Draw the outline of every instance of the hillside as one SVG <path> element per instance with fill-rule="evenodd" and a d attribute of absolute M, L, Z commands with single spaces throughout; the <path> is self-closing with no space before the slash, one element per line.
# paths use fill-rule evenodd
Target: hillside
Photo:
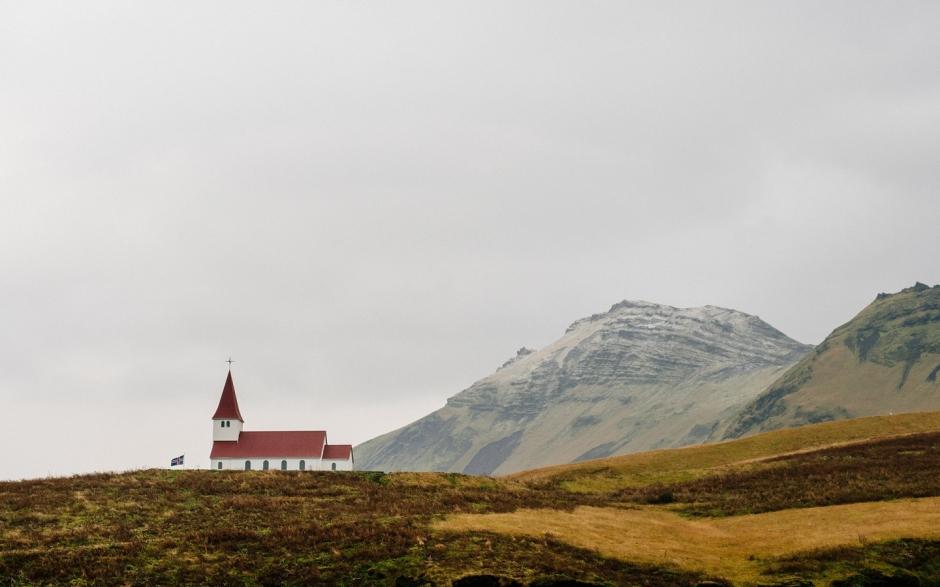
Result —
<path fill-rule="evenodd" d="M 552 577 L 567 576 L 614 584 L 696 585 L 702 574 L 609 558 L 553 539 L 517 540 L 493 534 L 431 532 L 431 522 L 455 511 L 504 512 L 527 506 L 565 509 L 586 502 L 557 491 L 534 490 L 517 483 L 448 474 L 409 474 L 255 471 L 172 471 L 150 470 L 119 474 L 106 474 L 0 483 L 0 585 L 70 584 L 205 585 L 447 585 L 462 577 L 497 573 L 550 587 Z"/>
<path fill-rule="evenodd" d="M 0 483 L 0 585 L 197 584 L 300 585 L 316 584 L 504 586 L 621 585 L 673 586 L 724 585 L 935 585 L 940 579 L 940 413 L 835 422 L 767 433 L 719 444 L 624 456 L 495 478 L 439 473 L 168 471 L 153 470 Z"/>
<path fill-rule="evenodd" d="M 601 494 L 654 485 L 683 482 L 726 473 L 735 467 L 745 466 L 783 455 L 799 454 L 841 446 L 883 440 L 907 435 L 940 432 L 940 412 L 931 412 L 865 418 L 808 425 L 799 428 L 779 430 L 730 441 L 640 453 L 525 471 L 511 475 L 510 479 L 524 482 L 531 486 L 559 486 L 570 492 Z"/>
<path fill-rule="evenodd" d="M 833 422 L 767 433 L 717 444 L 642 453 L 521 473 L 511 477 L 531 487 L 597 497 L 601 505 L 580 505 L 570 511 L 536 507 L 485 515 L 455 514 L 433 525 L 440 532 L 491 532 L 518 537 L 548 536 L 616 558 L 654 565 L 673 565 L 686 571 L 721 577 L 735 585 L 923 586 L 940 584 L 940 447 L 940 412 Z"/>
<path fill-rule="evenodd" d="M 884 414 L 936 410 L 940 407 L 940 286 L 930 287 L 920 283 L 894 294 L 879 294 L 874 301 L 849 322 L 833 331 L 818 347 L 745 407 L 740 414 L 712 434 L 713 438 L 735 438 L 757 432 L 818 422 Z"/>
<path fill-rule="evenodd" d="M 547 465 L 700 442 L 811 350 L 752 315 L 713 306 L 683 309 L 649 303 L 624 301 L 611 307 L 609 311 L 574 322 L 558 341 L 538 351 L 523 349 L 494 373 L 448 400 L 443 408 L 411 424 L 356 447 L 357 464 L 371 469 L 454 471 L 475 474 L 501 474 Z"/>

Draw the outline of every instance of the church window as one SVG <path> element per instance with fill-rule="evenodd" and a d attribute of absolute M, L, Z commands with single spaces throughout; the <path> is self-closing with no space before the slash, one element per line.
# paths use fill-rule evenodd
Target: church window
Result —
<path fill-rule="evenodd" d="M 223 463 L 220 461 L 219 460 L 217 467 L 220 471 L 223 467 Z"/>
<path fill-rule="evenodd" d="M 245 463 L 245 470 L 251 470 L 251 462 L 250 460 L 246 460 Z"/>
<path fill-rule="evenodd" d="M 337 470 L 337 466 L 336 462 L 333 462 L 331 466 L 331 468 L 333 471 Z"/>
<path fill-rule="evenodd" d="M 265 471 L 269 470 L 269 462 L 268 460 L 264 460 L 263 463 L 263 467 L 262 467 Z"/>
<path fill-rule="evenodd" d="M 299 461 L 299 470 L 304 471 L 305 469 L 305 459 L 304 461 L 303 459 Z"/>
<path fill-rule="evenodd" d="M 287 462 L 286 460 L 282 460 L 281 463 L 281 470 L 287 470 Z"/>

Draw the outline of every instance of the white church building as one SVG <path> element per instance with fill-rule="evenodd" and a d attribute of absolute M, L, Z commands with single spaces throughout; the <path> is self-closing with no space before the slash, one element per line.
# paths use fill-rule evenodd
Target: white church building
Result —
<path fill-rule="evenodd" d="M 210 456 L 211 468 L 215 470 L 293 470 L 308 471 L 331 470 L 353 470 L 354 464 L 352 445 L 328 444 L 326 431 L 243 431 L 244 420 L 240 414 L 231 372 L 229 371 L 216 412 L 212 418 L 213 428 L 213 442 Z"/>

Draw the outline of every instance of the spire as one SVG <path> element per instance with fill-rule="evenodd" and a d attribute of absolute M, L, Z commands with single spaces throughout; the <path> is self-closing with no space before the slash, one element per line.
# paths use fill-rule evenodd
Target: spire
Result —
<path fill-rule="evenodd" d="M 233 419 L 244 422 L 239 410 L 232 377 L 230 369 L 228 374 L 217 409 L 212 419 Z"/>

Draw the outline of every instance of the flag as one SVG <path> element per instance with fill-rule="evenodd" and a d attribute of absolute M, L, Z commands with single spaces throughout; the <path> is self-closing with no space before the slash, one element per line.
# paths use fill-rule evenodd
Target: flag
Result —
<path fill-rule="evenodd" d="M 181 455 L 181 456 L 171 459 L 171 467 L 180 465 L 180 466 L 184 464 L 184 455 Z"/>

